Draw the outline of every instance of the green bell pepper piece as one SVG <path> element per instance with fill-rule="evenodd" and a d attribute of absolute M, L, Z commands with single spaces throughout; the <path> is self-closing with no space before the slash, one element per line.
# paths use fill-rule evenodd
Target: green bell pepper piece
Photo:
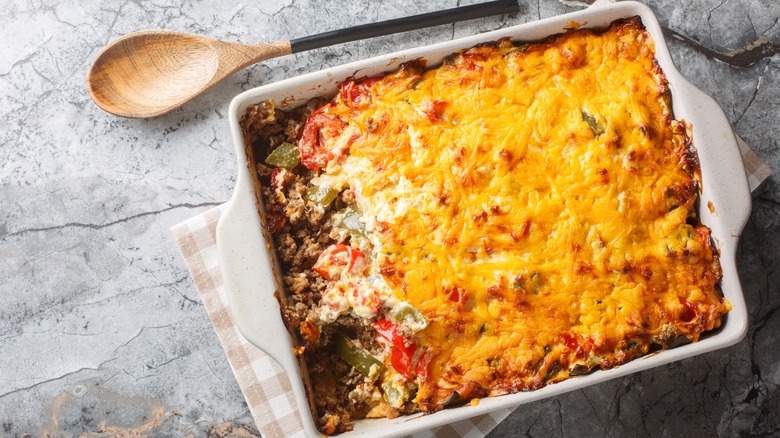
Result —
<path fill-rule="evenodd" d="M 341 359 L 356 369 L 362 374 L 372 379 L 372 380 L 377 378 L 384 364 L 364 349 L 359 347 L 351 340 L 342 334 L 336 335 L 336 347 L 337 353 Z"/>
<path fill-rule="evenodd" d="M 279 168 L 292 169 L 300 163 L 300 152 L 297 146 L 288 142 L 284 142 L 280 145 L 269 154 L 265 161 L 268 164 Z"/>
<path fill-rule="evenodd" d="M 382 384 L 383 397 L 392 407 L 397 408 L 401 408 L 408 399 L 410 395 L 408 391 L 405 387 L 398 387 L 393 385 L 389 383 Z"/>
<path fill-rule="evenodd" d="M 428 319 L 417 309 L 407 303 L 401 303 L 389 312 L 389 316 L 399 323 L 405 325 L 415 332 L 422 330 L 428 325 Z"/>
<path fill-rule="evenodd" d="M 593 132 L 597 137 L 605 132 L 605 130 L 603 126 L 595 115 L 591 115 L 585 108 L 581 108 L 581 112 L 582 118 L 589 126 Z"/>
<path fill-rule="evenodd" d="M 319 186 L 313 185 L 308 187 L 303 196 L 305 200 L 319 204 L 323 206 L 327 206 L 339 195 L 339 191 L 328 186 Z"/>

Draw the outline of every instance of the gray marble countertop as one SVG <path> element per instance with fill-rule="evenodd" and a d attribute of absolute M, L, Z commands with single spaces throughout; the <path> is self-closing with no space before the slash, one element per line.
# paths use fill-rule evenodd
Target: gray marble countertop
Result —
<path fill-rule="evenodd" d="M 126 120 L 105 114 L 90 101 L 84 86 L 86 70 L 102 46 L 126 32 L 159 27 L 241 42 L 269 42 L 372 21 L 456 6 L 456 0 L 411 1 L 265 0 L 251 2 L 146 0 L 55 1 L 3 2 L 0 12 L 0 192 L 0 436 L 250 436 L 258 433 L 169 230 L 170 226 L 228 200 L 234 184 L 236 167 L 226 117 L 229 100 L 243 90 L 348 61 L 552 16 L 582 7 L 556 0 L 523 1 L 520 14 L 472 21 L 328 48 L 269 61 L 238 73 L 170 115 L 148 120 Z M 780 183 L 780 4 L 775 0 L 647 0 L 667 32 L 670 49 L 680 72 L 720 103 L 736 130 L 775 173 L 753 197 L 753 214 L 742 236 L 738 265 L 750 315 L 747 338 L 732 347 L 520 407 L 490 436 L 780 436 Z"/>

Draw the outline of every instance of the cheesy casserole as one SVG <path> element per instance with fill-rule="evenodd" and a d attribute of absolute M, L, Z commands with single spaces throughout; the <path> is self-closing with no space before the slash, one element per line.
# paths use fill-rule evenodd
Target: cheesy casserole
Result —
<path fill-rule="evenodd" d="M 284 318 L 308 366 L 319 427 L 326 433 L 348 430 L 351 419 L 437 411 L 448 405 L 537 388 L 577 375 L 614 367 L 652 351 L 699 339 L 704 332 L 718 327 L 731 306 L 719 293 L 720 267 L 709 229 L 697 219 L 698 161 L 685 122 L 673 119 L 668 85 L 654 58 L 654 45 L 638 18 L 617 21 L 604 31 L 572 30 L 537 43 L 516 45 L 506 39 L 456 53 L 432 70 L 413 62 L 380 77 L 346 80 L 335 97 L 284 113 L 266 101 L 250 109 L 241 125 L 258 172 L 267 220 L 285 275 Z"/>

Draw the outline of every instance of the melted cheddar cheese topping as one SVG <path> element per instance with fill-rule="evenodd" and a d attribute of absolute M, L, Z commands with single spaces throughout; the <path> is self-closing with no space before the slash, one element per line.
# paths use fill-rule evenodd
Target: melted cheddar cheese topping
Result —
<path fill-rule="evenodd" d="M 702 332 L 716 328 L 731 305 L 719 294 L 720 266 L 707 228 L 698 221 L 694 207 L 698 192 L 698 164 L 685 123 L 673 119 L 666 80 L 654 60 L 654 44 L 637 18 L 616 23 L 602 33 L 578 29 L 539 43 L 518 46 L 506 41 L 478 46 L 447 58 L 441 66 L 428 70 L 410 64 L 380 78 L 345 83 L 334 100 L 321 109 L 317 142 L 322 166 L 317 182 L 353 191 L 373 250 L 366 275 L 382 276 L 394 300 L 411 304 L 429 319 L 428 327 L 414 334 L 414 342 L 433 353 L 427 375 L 419 379 L 415 403 L 430 413 L 450 402 L 532 389 L 595 369 L 616 366 L 648 352 L 653 345 L 667 348 L 680 336 L 696 342 Z"/>

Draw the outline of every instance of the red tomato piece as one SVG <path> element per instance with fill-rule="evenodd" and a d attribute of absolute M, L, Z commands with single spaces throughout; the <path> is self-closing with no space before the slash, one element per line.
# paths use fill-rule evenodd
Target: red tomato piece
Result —
<path fill-rule="evenodd" d="M 405 338 L 398 324 L 387 319 L 382 319 L 375 322 L 373 325 L 378 334 L 388 341 L 390 341 L 392 345 L 400 345 L 402 348 L 405 344 Z"/>
<path fill-rule="evenodd" d="M 432 355 L 430 350 L 426 349 L 420 356 L 414 368 L 415 375 L 423 382 L 427 381 L 429 377 L 429 365 L 432 359 Z"/>
<path fill-rule="evenodd" d="M 373 78 L 369 79 L 365 79 L 361 83 L 353 80 L 343 82 L 339 87 L 342 100 L 343 100 L 346 105 L 352 108 L 358 108 L 370 102 L 372 98 L 372 94 L 370 90 L 371 86 L 380 80 L 380 78 Z"/>
<path fill-rule="evenodd" d="M 281 204 L 273 203 L 268 208 L 267 220 L 269 229 L 272 233 L 276 232 L 282 229 L 286 222 L 286 216 L 284 208 Z"/>
<path fill-rule="evenodd" d="M 449 300 L 461 304 L 463 304 L 467 299 L 468 294 L 465 290 L 461 288 L 456 286 L 449 291 L 448 296 Z"/>
<path fill-rule="evenodd" d="M 575 352 L 575 357 L 583 358 L 590 354 L 593 349 L 593 341 L 592 339 L 573 334 L 564 334 L 559 336 L 564 344 L 570 349 Z"/>
<path fill-rule="evenodd" d="M 366 269 L 365 255 L 360 251 L 344 244 L 334 244 L 321 253 L 312 269 L 328 280 L 332 280 L 335 276 L 334 274 L 339 273 L 355 271 L 362 271 Z"/>
<path fill-rule="evenodd" d="M 575 335 L 569 334 L 562 334 L 561 337 L 565 345 L 572 350 L 576 351 L 580 349 L 580 346 L 578 341 Z"/>
<path fill-rule="evenodd" d="M 374 327 L 380 336 L 379 340 L 383 340 L 381 343 L 390 349 L 391 357 L 391 363 L 394 369 L 407 378 L 412 377 L 412 362 L 417 346 L 416 344 L 407 340 L 397 323 L 391 321 L 386 319 L 382 319 L 374 323 Z"/>
<path fill-rule="evenodd" d="M 447 102 L 437 99 L 432 101 L 430 100 L 426 100 L 421 103 L 420 108 L 421 111 L 426 117 L 429 121 L 434 122 L 440 120 Z"/>
<path fill-rule="evenodd" d="M 391 348 L 391 363 L 394 369 L 402 375 L 407 378 L 411 378 L 412 364 L 412 357 L 407 354 L 398 348 Z"/>
<path fill-rule="evenodd" d="M 301 163 L 311 170 L 317 172 L 334 158 L 334 154 L 325 147 L 325 138 L 338 136 L 343 130 L 346 124 L 336 116 L 323 112 L 326 106 L 310 114 L 303 130 L 302 136 L 299 142 L 299 148 L 301 152 Z"/>
<path fill-rule="evenodd" d="M 282 191 L 287 183 L 288 180 L 287 175 L 289 173 L 286 169 L 278 168 L 274 168 L 270 174 L 270 185 L 274 193 L 277 193 Z"/>
<path fill-rule="evenodd" d="M 684 309 L 681 315 L 681 319 L 686 322 L 692 321 L 697 315 L 696 306 L 684 299 L 680 299 L 680 303 L 684 305 Z"/>

